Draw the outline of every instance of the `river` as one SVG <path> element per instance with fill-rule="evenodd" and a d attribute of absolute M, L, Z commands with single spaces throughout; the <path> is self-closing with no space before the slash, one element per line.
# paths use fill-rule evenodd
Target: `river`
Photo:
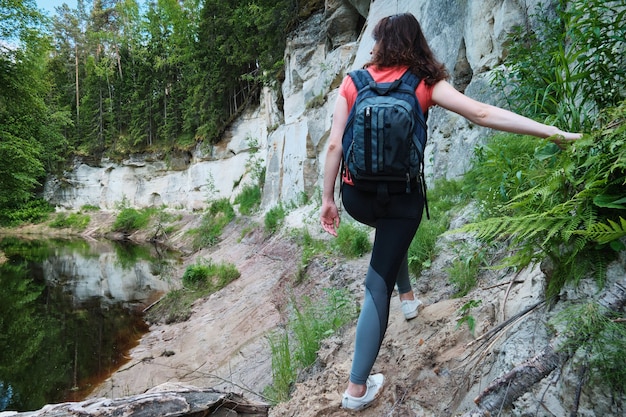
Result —
<path fill-rule="evenodd" d="M 64 401 L 77 401 L 86 397 L 94 387 L 126 362 L 128 352 L 149 329 L 142 317 L 142 310 L 169 289 L 171 273 L 179 259 L 176 254 L 168 253 L 154 246 L 141 246 L 105 241 L 65 240 L 56 239 L 34 240 L 6 237 L 0 239 L 0 249 L 7 259 L 0 267 L 0 410 L 27 411 L 38 409 L 46 404 Z"/>

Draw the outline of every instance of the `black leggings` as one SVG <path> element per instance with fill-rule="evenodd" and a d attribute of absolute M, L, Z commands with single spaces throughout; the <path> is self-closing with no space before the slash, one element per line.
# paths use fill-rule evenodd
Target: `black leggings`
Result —
<path fill-rule="evenodd" d="M 380 194 L 362 191 L 344 183 L 342 193 L 344 206 L 349 214 L 356 220 L 377 229 L 369 266 L 365 281 L 365 297 L 357 325 L 354 357 L 350 377 L 350 381 L 356 384 L 365 384 L 380 349 L 388 322 L 390 301 L 396 281 L 401 291 L 409 284 L 408 278 L 407 251 L 421 221 L 424 204 L 423 194 L 417 191 L 410 194 Z"/>

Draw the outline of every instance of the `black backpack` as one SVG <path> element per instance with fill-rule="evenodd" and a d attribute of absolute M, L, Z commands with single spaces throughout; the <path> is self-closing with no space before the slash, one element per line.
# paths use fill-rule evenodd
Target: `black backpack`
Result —
<path fill-rule="evenodd" d="M 343 179 L 360 189 L 373 192 L 398 193 L 409 193 L 421 186 L 425 197 L 424 164 L 424 151 L 427 139 L 427 116 L 423 112 L 415 94 L 420 79 L 408 69 L 401 78 L 393 82 L 376 83 L 367 70 L 361 69 L 349 73 L 358 92 L 355 103 L 349 115 L 342 141 L 343 151 Z"/>

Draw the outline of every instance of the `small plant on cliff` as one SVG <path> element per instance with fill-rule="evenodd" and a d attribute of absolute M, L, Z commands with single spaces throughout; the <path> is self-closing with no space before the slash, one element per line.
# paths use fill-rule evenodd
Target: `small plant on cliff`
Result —
<path fill-rule="evenodd" d="M 264 219 L 265 227 L 267 234 L 274 234 L 278 229 L 281 225 L 286 215 L 286 211 L 282 204 L 277 205 L 279 206 L 274 207 L 267 212 Z"/>
<path fill-rule="evenodd" d="M 200 227 L 189 231 L 194 237 L 193 245 L 194 249 L 198 249 L 215 245 L 219 240 L 224 228 L 235 216 L 234 210 L 228 199 L 224 198 L 216 201 L 212 203 L 207 212 L 203 215 Z"/>
<path fill-rule="evenodd" d="M 217 291 L 225 286 L 232 281 L 241 275 L 234 265 L 230 264 L 215 264 L 210 261 L 208 262 L 201 262 L 188 266 L 185 271 L 182 278 L 183 285 L 187 288 L 198 290 L 213 292 Z"/>
<path fill-rule="evenodd" d="M 474 335 L 475 328 L 476 322 L 474 317 L 470 313 L 471 310 L 478 307 L 482 304 L 482 300 L 474 300 L 472 299 L 463 305 L 459 310 L 460 317 L 457 320 L 456 329 L 459 329 L 463 324 L 467 324 L 469 332 Z"/>
<path fill-rule="evenodd" d="M 242 190 L 242 192 L 235 197 L 234 202 L 235 204 L 239 204 L 239 212 L 244 215 L 249 215 L 256 211 L 260 205 L 262 196 L 261 189 L 258 185 L 246 185 Z"/>
<path fill-rule="evenodd" d="M 246 142 L 248 146 L 249 152 L 249 156 L 246 162 L 246 170 L 250 173 L 252 180 L 262 188 L 264 186 L 265 178 L 265 165 L 263 160 L 259 158 L 259 151 L 260 147 L 257 139 L 251 137 L 247 137 Z"/>
<path fill-rule="evenodd" d="M 305 280 L 306 274 L 306 270 L 313 258 L 318 255 L 329 251 L 328 242 L 324 240 L 314 238 L 310 233 L 306 227 L 299 230 L 294 231 L 293 238 L 298 241 L 298 245 L 302 248 L 301 261 L 297 274 L 296 279 L 297 284 Z"/>
<path fill-rule="evenodd" d="M 449 276 L 449 280 L 455 287 L 457 291 L 453 296 L 456 297 L 463 297 L 476 286 L 477 281 L 477 277 L 481 267 L 486 265 L 485 258 L 485 253 L 483 248 L 473 248 L 465 247 L 460 250 L 452 264 L 446 271 Z"/>
<path fill-rule="evenodd" d="M 338 329 L 347 323 L 355 319 L 357 314 L 357 306 L 348 292 L 343 289 L 325 289 L 326 297 L 316 304 L 306 297 L 299 305 L 293 299 L 291 305 L 293 312 L 284 331 L 275 333 L 268 338 L 272 355 L 272 369 L 273 383 L 264 390 L 264 395 L 274 403 L 282 402 L 289 399 L 289 394 L 299 372 L 310 366 L 315 362 L 321 341 L 330 336 Z"/>
<path fill-rule="evenodd" d="M 148 310 L 146 316 L 146 320 L 150 322 L 157 322 L 172 323 L 185 321 L 191 316 L 191 305 L 198 299 L 204 297 L 221 289 L 240 276 L 240 273 L 233 264 L 214 263 L 210 261 L 201 261 L 187 267 L 183 275 L 182 280 L 184 288 L 171 291 L 158 303 Z"/>
<path fill-rule="evenodd" d="M 562 327 L 560 333 L 568 337 L 561 349 L 576 353 L 581 363 L 581 369 L 588 370 L 593 381 L 606 385 L 616 392 L 626 392 L 626 369 L 623 365 L 626 360 L 626 327 L 624 314 L 618 315 L 614 312 L 609 312 L 594 301 L 580 305 L 569 307 L 558 314 L 552 321 L 555 326 Z"/>
<path fill-rule="evenodd" d="M 333 241 L 333 248 L 341 254 L 349 258 L 358 258 L 371 251 L 371 245 L 368 232 L 366 228 L 354 223 L 343 222 L 337 230 L 337 237 Z"/>

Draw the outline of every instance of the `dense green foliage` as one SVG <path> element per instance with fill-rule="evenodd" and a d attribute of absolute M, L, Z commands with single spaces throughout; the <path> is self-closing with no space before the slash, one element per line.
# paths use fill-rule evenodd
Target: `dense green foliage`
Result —
<path fill-rule="evenodd" d="M 295 14 L 295 5 L 291 0 L 273 1 L 264 0 L 227 2 L 212 0 L 203 2 L 163 0 L 142 5 L 135 0 L 119 1 L 95 1 L 89 11 L 81 0 L 74 11 L 64 7 L 55 19 L 52 32 L 55 52 L 49 63 L 49 70 L 55 82 L 53 101 L 72 116 L 73 126 L 64 132 L 74 151 L 85 154 L 124 154 L 144 149 L 171 149 L 188 147 L 198 140 L 216 141 L 224 128 L 248 101 L 258 99 L 258 88 L 264 80 L 262 75 L 276 77 L 276 66 L 282 59 L 287 26 Z"/>
<path fill-rule="evenodd" d="M 0 224 L 8 226 L 15 226 L 29 222 L 36 223 L 44 221 L 48 219 L 50 214 L 54 212 L 54 208 L 46 201 L 40 198 L 36 198 L 24 202 L 19 205 L 15 205 L 15 202 L 8 202 L 6 207 L 0 206 Z"/>
<path fill-rule="evenodd" d="M 0 5 L 0 158 L 4 162 L 0 167 L 0 210 L 19 208 L 33 197 L 47 172 L 58 171 L 74 155 L 97 159 L 104 155 L 119 157 L 135 152 L 158 150 L 164 152 L 188 148 L 201 141 L 211 144 L 217 141 L 225 127 L 249 104 L 258 101 L 260 86 L 280 79 L 286 34 L 298 19 L 299 8 L 312 4 L 319 9 L 323 5 L 314 1 L 302 3 L 291 0 L 243 0 L 231 1 L 163 0 L 140 3 L 136 0 L 78 0 L 75 10 L 63 5 L 52 18 L 42 16 L 33 1 L 5 0 Z"/>
<path fill-rule="evenodd" d="M 469 225 L 464 229 L 475 231 L 481 239 L 490 242 L 495 239 L 507 239 L 515 253 L 505 264 L 519 266 L 549 258 L 554 265 L 554 272 L 549 282 L 548 297 L 556 296 L 565 282 L 578 280 L 590 271 L 595 271 L 597 279 L 602 283 L 605 275 L 605 267 L 618 251 L 625 250 L 620 239 L 626 236 L 626 158 L 626 103 L 619 108 L 604 112 L 602 127 L 564 150 L 544 142 L 538 144 L 536 139 L 523 139 L 508 136 L 498 137 L 478 151 L 473 169 L 466 178 L 481 199 L 486 216 L 482 221 Z M 493 169 L 494 165 L 507 168 L 503 170 Z"/>
<path fill-rule="evenodd" d="M 0 210 L 18 208 L 32 198 L 32 191 L 40 185 L 49 165 L 57 160 L 57 149 L 64 147 L 62 135 L 50 128 L 56 126 L 56 116 L 47 109 L 45 99 L 50 89 L 46 79 L 45 58 L 47 43 L 42 30 L 45 20 L 36 10 L 32 2 L 8 1 L 0 2 L 0 105 L 0 179 Z M 3 215 L 0 220 L 6 220 Z"/>
<path fill-rule="evenodd" d="M 513 110 L 533 118 L 555 124 L 563 129 L 575 131 L 587 130 L 594 126 L 595 116 L 599 110 L 616 106 L 626 98 L 626 27 L 626 9 L 623 1 L 585 0 L 560 0 L 553 2 L 554 8 L 544 5 L 533 13 L 533 19 L 539 23 L 531 26 L 518 27 L 509 38 L 505 69 L 496 77 L 496 84 L 500 90 L 506 92 L 507 101 Z"/>

